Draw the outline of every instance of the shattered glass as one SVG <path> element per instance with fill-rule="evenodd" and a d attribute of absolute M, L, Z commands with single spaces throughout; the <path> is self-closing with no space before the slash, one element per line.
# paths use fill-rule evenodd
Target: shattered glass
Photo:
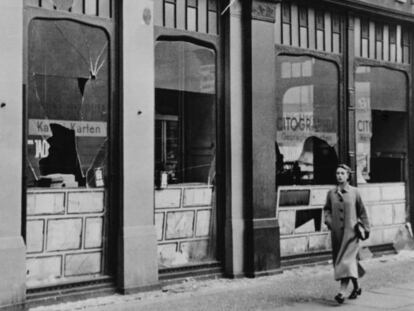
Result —
<path fill-rule="evenodd" d="M 104 263 L 105 241 L 104 229 L 106 220 L 105 194 L 107 185 L 109 104 L 110 96 L 109 37 L 103 29 L 68 20 L 50 20 L 34 19 L 29 26 L 27 102 L 27 131 L 28 135 L 26 159 L 27 193 L 27 223 L 26 228 L 27 260 L 27 286 L 32 287 L 56 284 L 73 279 L 82 280 L 101 276 L 105 271 Z"/>
<path fill-rule="evenodd" d="M 283 55 L 276 58 L 276 72 L 278 72 L 276 84 L 276 122 L 277 130 L 275 144 L 276 166 L 276 179 L 277 185 L 326 184 L 334 184 L 336 167 L 338 163 L 338 105 L 339 99 L 338 94 L 338 70 L 334 63 L 308 56 L 297 56 Z"/>
<path fill-rule="evenodd" d="M 103 29 L 67 20 L 46 20 L 36 19 L 31 22 L 29 29 L 28 104 L 27 181 L 28 187 L 59 185 L 70 187 L 82 186 L 95 187 L 104 186 L 107 168 L 108 112 L 110 88 L 109 83 L 109 38 Z M 52 176 L 49 180 L 45 176 Z"/>

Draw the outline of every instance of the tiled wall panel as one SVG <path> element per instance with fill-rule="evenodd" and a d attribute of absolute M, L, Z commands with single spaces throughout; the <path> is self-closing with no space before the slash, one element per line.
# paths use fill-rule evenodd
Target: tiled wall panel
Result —
<path fill-rule="evenodd" d="M 210 254 L 209 241 L 216 238 L 212 232 L 214 220 L 213 194 L 214 195 L 212 186 L 208 185 L 200 185 L 196 186 L 182 184 L 184 185 L 169 185 L 166 189 L 155 190 L 155 204 L 156 208 L 155 217 L 155 225 L 157 233 L 158 244 L 158 259 L 160 268 L 184 265 L 205 260 Z"/>
<path fill-rule="evenodd" d="M 295 191 L 298 193 L 301 191 L 310 191 L 310 198 L 309 202 L 304 204 L 304 200 L 298 200 L 296 205 L 277 206 L 277 215 L 280 227 L 281 245 L 281 253 L 282 257 L 297 255 L 305 255 L 311 253 L 326 251 L 331 249 L 330 238 L 330 234 L 328 228 L 323 224 L 324 218 L 322 213 L 321 228 L 315 226 L 315 230 L 307 230 L 308 225 L 313 226 L 317 217 L 306 221 L 300 227 L 295 228 L 298 216 L 302 213 L 302 217 L 306 216 L 302 211 L 310 211 L 323 208 L 328 190 L 335 186 L 283 186 L 279 188 L 278 197 L 281 191 L 285 193 Z M 406 221 L 406 206 L 405 183 L 379 183 L 377 184 L 362 184 L 358 188 L 364 203 L 372 226 L 371 231 L 370 239 L 361 244 L 365 246 L 378 245 L 395 242 L 396 237 Z"/>
<path fill-rule="evenodd" d="M 27 194 L 31 213 L 27 214 L 26 232 L 27 254 L 27 286 L 50 285 L 55 285 L 72 278 L 83 277 L 91 274 L 95 275 L 103 273 L 102 258 L 105 248 L 105 201 L 104 190 L 82 190 L 69 189 L 43 190 L 30 189 Z"/>

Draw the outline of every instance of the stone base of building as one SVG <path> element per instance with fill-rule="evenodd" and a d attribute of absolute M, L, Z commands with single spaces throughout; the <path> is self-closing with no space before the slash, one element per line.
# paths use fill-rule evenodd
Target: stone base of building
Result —
<path fill-rule="evenodd" d="M 18 236 L 14 237 L 4 237 L 0 238 L 0 308 L 14 305 L 19 305 L 23 303 L 25 299 L 26 287 L 25 288 L 26 274 L 26 264 L 25 260 L 26 256 L 26 249 L 22 237 Z"/>

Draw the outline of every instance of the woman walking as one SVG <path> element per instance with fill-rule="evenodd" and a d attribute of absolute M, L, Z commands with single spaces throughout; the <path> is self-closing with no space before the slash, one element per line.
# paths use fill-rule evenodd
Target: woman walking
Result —
<path fill-rule="evenodd" d="M 327 197 L 324 209 L 325 223 L 331 231 L 332 247 L 332 252 L 334 268 L 334 274 L 335 280 L 340 281 L 340 291 L 334 298 L 340 304 L 344 302 L 347 288 L 351 280 L 354 288 L 348 298 L 355 299 L 361 294 L 362 290 L 358 283 L 358 278 L 362 277 L 365 272 L 359 263 L 358 253 L 359 247 L 359 241 L 361 238 L 365 239 L 369 237 L 369 223 L 366 211 L 360 195 L 357 189 L 349 185 L 349 181 L 351 169 L 346 164 L 340 164 L 336 170 L 337 187 L 329 191 Z M 357 233 L 356 228 L 361 228 L 366 237 L 363 237 Z"/>

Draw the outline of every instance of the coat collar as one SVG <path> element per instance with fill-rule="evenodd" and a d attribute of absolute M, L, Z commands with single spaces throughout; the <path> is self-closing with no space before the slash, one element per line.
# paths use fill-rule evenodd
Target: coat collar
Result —
<path fill-rule="evenodd" d="M 344 188 L 342 193 L 341 190 L 339 186 L 336 187 L 336 194 L 338 195 L 340 203 L 344 201 L 343 194 L 349 192 L 350 188 L 349 184 L 347 184 Z"/>
<path fill-rule="evenodd" d="M 350 190 L 350 185 L 348 184 L 344 187 L 343 192 L 349 192 Z M 339 186 L 336 187 L 336 192 L 339 193 L 341 193 L 341 190 Z"/>

